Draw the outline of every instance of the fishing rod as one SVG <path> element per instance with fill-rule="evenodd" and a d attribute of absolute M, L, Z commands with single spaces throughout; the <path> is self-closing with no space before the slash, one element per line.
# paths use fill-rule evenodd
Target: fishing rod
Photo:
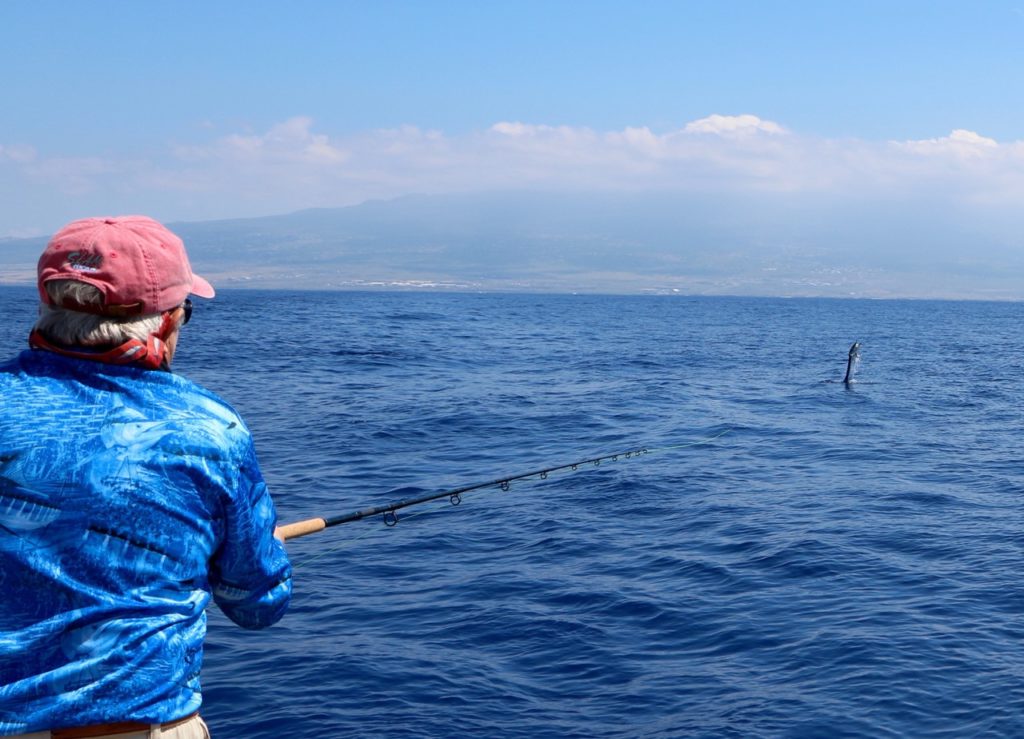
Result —
<path fill-rule="evenodd" d="M 654 449 L 645 447 L 618 453 L 608 454 L 528 472 L 397 501 L 336 516 L 311 518 L 278 527 L 274 535 L 283 540 L 293 539 L 315 533 L 331 527 L 382 514 L 385 525 L 392 527 L 399 523 L 398 510 L 445 498 L 454 506 L 460 504 L 464 493 L 489 488 L 497 488 L 503 491 L 509 491 L 512 482 L 536 478 L 544 480 L 552 473 L 565 470 L 576 471 L 581 467 L 587 466 L 598 467 L 604 462 L 615 462 L 621 458 L 628 459 L 638 458 L 651 453 L 705 444 L 727 433 L 728 429 L 712 437 L 695 442 Z"/>

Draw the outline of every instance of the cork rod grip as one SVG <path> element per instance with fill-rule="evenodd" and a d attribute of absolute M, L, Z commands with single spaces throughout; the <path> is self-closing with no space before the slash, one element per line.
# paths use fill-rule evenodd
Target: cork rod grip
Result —
<path fill-rule="evenodd" d="M 321 531 L 327 526 L 323 518 L 313 518 L 277 527 L 274 533 L 275 537 L 283 541 L 300 537 Z"/>

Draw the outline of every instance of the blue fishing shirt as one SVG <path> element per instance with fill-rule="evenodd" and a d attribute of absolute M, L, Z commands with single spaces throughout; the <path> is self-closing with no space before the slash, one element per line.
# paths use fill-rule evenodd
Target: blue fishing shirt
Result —
<path fill-rule="evenodd" d="M 201 706 L 200 674 L 207 607 L 211 597 L 228 617 L 246 629 L 267 627 L 282 617 L 291 595 L 290 567 L 282 544 L 271 536 L 277 517 L 258 465 L 249 431 L 236 413 L 214 394 L 175 374 L 75 359 L 44 351 L 27 351 L 0 367 L 0 735 L 119 721 L 166 722 L 190 714 Z"/>

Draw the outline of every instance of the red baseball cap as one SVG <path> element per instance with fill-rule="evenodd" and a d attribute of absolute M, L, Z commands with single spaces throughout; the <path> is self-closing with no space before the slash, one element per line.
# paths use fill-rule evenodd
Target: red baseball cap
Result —
<path fill-rule="evenodd" d="M 73 280 L 93 285 L 104 295 L 104 306 L 100 308 L 78 304 L 63 307 L 121 317 L 161 313 L 177 307 L 190 294 L 206 298 L 213 298 L 216 292 L 206 280 L 192 273 L 182 240 L 157 221 L 144 216 L 121 216 L 109 218 L 89 218 L 75 221 L 62 228 L 50 241 L 38 262 L 38 288 L 41 300 L 48 305 L 52 303 L 45 289 L 45 283 L 54 280 Z"/>

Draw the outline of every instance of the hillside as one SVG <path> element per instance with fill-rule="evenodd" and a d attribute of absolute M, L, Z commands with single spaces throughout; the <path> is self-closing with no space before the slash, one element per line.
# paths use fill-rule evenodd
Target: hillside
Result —
<path fill-rule="evenodd" d="M 1021 298 L 1024 264 L 1018 253 L 988 243 L 986 257 L 1000 259 L 1001 268 L 978 269 L 957 247 L 958 239 L 972 238 L 945 228 L 940 217 L 916 244 L 902 242 L 886 228 L 899 214 L 873 211 L 870 215 L 849 204 L 841 215 L 846 227 L 825 232 L 815 224 L 826 203 L 793 208 L 784 197 L 758 196 L 757 200 L 635 195 L 506 194 L 414 196 L 335 209 L 317 209 L 260 218 L 168 224 L 185 239 L 195 269 L 221 287 L 243 286 L 306 289 L 392 288 L 626 292 L 675 292 L 698 294 Z M 0 241 L 0 283 L 30 282 L 44 238 Z"/>

